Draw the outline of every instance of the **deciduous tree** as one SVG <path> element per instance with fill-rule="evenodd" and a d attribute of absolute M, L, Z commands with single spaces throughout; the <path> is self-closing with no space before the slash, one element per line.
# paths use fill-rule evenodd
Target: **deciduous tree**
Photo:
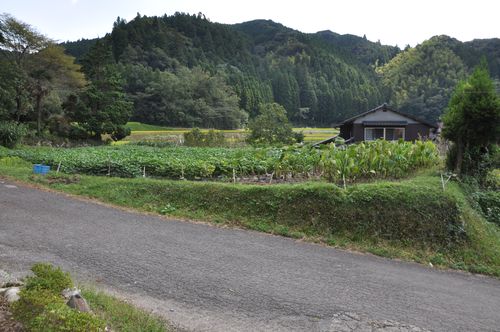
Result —
<path fill-rule="evenodd" d="M 249 122 L 250 135 L 248 139 L 249 142 L 257 144 L 288 144 L 294 142 L 294 135 L 291 124 L 289 122 L 284 107 L 276 103 L 270 103 L 266 104 L 262 104 L 259 110 L 260 114 Z"/>

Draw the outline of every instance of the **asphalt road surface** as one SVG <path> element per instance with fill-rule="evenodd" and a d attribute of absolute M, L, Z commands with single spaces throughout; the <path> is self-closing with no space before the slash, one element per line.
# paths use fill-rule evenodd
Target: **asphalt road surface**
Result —
<path fill-rule="evenodd" d="M 180 221 L 125 211 L 55 193 L 38 190 L 0 180 L 0 268 L 14 272 L 28 269 L 33 262 L 49 261 L 69 271 L 81 281 L 105 288 L 167 318 L 180 328 L 198 331 L 494 331 L 500 331 L 500 280 L 457 272 L 439 271 L 426 266 L 364 255 L 245 230 L 223 228 L 199 223 Z"/>

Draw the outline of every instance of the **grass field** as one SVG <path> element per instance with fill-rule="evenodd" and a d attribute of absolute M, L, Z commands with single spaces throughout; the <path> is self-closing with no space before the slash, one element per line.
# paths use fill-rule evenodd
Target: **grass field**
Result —
<path fill-rule="evenodd" d="M 124 139 L 124 142 L 129 142 L 145 140 L 171 141 L 179 144 L 182 140 L 182 135 L 193 128 L 174 128 L 151 125 L 135 122 L 128 122 L 127 125 L 132 131 L 131 135 Z M 303 127 L 301 128 L 293 128 L 294 131 L 304 133 L 306 142 L 317 142 L 331 137 L 338 134 L 338 130 L 334 128 L 315 128 Z M 243 129 L 237 129 L 235 130 L 222 130 L 229 141 L 243 141 L 247 132 Z M 209 129 L 201 129 L 202 132 L 206 133 Z"/>

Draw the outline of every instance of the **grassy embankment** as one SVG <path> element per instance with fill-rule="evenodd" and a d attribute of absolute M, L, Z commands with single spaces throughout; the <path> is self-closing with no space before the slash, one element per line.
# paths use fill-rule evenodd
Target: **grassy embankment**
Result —
<path fill-rule="evenodd" d="M 163 140 L 177 142 L 181 139 L 183 134 L 191 130 L 193 128 L 172 128 L 145 124 L 138 122 L 128 122 L 127 125 L 132 131 L 131 135 L 118 143 L 120 144 L 144 140 Z M 294 128 L 293 130 L 297 132 L 304 132 L 304 140 L 307 142 L 317 142 L 331 137 L 337 134 L 338 130 L 331 128 Z M 244 140 L 245 130 L 243 129 L 237 129 L 235 130 L 222 130 L 229 142 L 235 142 Z M 209 129 L 201 129 L 202 133 L 206 133 Z"/>
<path fill-rule="evenodd" d="M 134 178 L 130 179 L 89 176 L 62 175 L 32 176 L 29 164 L 8 165 L 0 163 L 0 174 L 72 194 L 95 198 L 104 202 L 148 212 L 178 217 L 208 221 L 219 224 L 230 225 L 322 243 L 334 246 L 368 252 L 387 257 L 404 259 L 446 267 L 500 276 L 500 229 L 487 221 L 470 206 L 458 183 L 449 183 L 444 192 L 436 172 L 428 171 L 413 178 L 396 182 L 384 181 L 352 185 L 342 189 L 332 184 L 318 182 L 267 186 Z"/>

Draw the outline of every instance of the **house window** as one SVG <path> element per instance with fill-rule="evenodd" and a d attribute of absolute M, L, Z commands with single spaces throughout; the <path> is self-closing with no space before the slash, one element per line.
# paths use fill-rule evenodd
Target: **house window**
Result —
<path fill-rule="evenodd" d="M 395 140 L 404 139 L 405 135 L 405 128 L 396 128 L 392 127 L 390 128 L 378 127 L 373 128 L 365 128 L 365 140 L 368 141 L 375 140 L 381 138 L 392 141 Z"/>

